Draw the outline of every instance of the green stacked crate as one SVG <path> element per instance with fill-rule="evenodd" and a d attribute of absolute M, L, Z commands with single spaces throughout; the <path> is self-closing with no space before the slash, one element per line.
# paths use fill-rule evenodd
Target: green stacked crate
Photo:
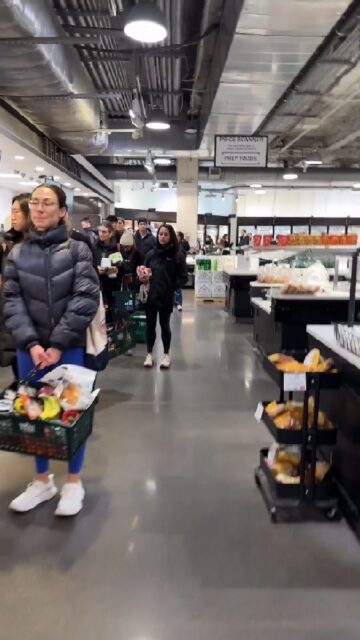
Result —
<path fill-rule="evenodd" d="M 146 317 L 145 312 L 139 311 L 132 314 L 132 319 L 134 323 L 134 329 L 135 339 L 137 343 L 146 343 Z"/>

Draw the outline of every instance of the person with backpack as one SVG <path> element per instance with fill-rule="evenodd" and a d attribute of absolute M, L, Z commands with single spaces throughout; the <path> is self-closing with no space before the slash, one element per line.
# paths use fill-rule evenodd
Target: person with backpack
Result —
<path fill-rule="evenodd" d="M 141 284 L 148 284 L 149 289 L 148 296 L 145 306 L 147 325 L 147 354 L 144 364 L 144 368 L 153 368 L 153 362 L 152 353 L 156 338 L 156 327 L 158 315 L 160 322 L 164 354 L 160 364 L 160 369 L 169 369 L 171 362 L 169 353 L 171 341 L 170 319 L 173 308 L 174 292 L 187 282 L 187 273 L 184 253 L 180 251 L 176 234 L 172 226 L 168 224 L 164 224 L 159 227 L 156 242 L 156 247 L 147 254 L 145 261 L 144 269 L 140 266 L 139 277 Z"/>
<path fill-rule="evenodd" d="M 35 379 L 39 379 L 48 371 L 60 364 L 76 364 L 84 367 L 85 359 L 86 331 L 95 316 L 99 306 L 99 282 L 90 249 L 82 242 L 69 238 L 65 221 L 67 213 L 66 194 L 56 185 L 44 184 L 34 188 L 29 204 L 32 227 L 24 241 L 14 247 L 7 258 L 4 279 L 4 315 L 7 328 L 11 333 L 17 348 L 17 359 L 20 379 L 24 379 L 35 365 L 40 370 Z M 19 512 L 26 512 L 51 499 L 59 492 L 49 472 L 49 459 L 43 456 L 36 456 L 36 475 L 25 491 L 10 503 L 10 509 Z M 69 464 L 67 481 L 63 487 L 55 514 L 59 516 L 74 516 L 81 510 L 85 494 L 80 475 L 84 459 L 86 445 L 82 445 Z"/>

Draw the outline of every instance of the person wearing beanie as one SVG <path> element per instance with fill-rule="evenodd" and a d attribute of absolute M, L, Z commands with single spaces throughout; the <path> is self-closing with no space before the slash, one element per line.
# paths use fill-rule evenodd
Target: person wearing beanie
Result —
<path fill-rule="evenodd" d="M 125 230 L 120 239 L 120 251 L 124 261 L 119 266 L 119 274 L 122 278 L 124 287 L 131 291 L 137 291 L 139 285 L 136 275 L 136 270 L 142 263 L 141 256 L 135 245 L 134 237 L 131 230 Z"/>
<path fill-rule="evenodd" d="M 156 239 L 148 228 L 146 218 L 138 218 L 138 230 L 135 234 L 134 238 L 136 247 L 141 256 L 142 261 L 141 264 L 144 264 L 145 259 L 148 253 L 156 247 Z"/>

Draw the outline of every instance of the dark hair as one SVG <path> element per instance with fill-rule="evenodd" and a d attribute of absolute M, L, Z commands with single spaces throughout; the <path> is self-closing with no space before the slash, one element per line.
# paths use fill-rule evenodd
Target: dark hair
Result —
<path fill-rule="evenodd" d="M 82 222 L 89 222 L 89 223 L 91 222 L 89 217 L 86 216 L 82 218 L 81 221 Z"/>
<path fill-rule="evenodd" d="M 24 193 L 16 195 L 12 199 L 12 204 L 16 203 L 14 202 L 19 202 L 19 205 L 22 212 L 26 219 L 29 220 L 30 217 L 29 202 L 31 195 L 30 193 Z"/>
<path fill-rule="evenodd" d="M 107 216 L 106 220 L 111 223 L 117 222 L 118 220 L 117 216 L 113 214 L 111 214 Z"/>
<path fill-rule="evenodd" d="M 105 227 L 110 233 L 110 234 L 114 233 L 114 231 L 112 225 L 110 221 L 106 220 L 107 221 L 103 221 L 99 226 L 101 227 Z"/>
<path fill-rule="evenodd" d="M 45 183 L 43 183 L 39 185 L 32 191 L 31 195 L 32 197 L 34 193 L 37 189 L 42 188 L 47 188 L 53 191 L 53 192 L 57 197 L 59 208 L 67 208 L 66 198 L 66 194 L 63 189 L 59 187 L 56 185 Z"/>
<path fill-rule="evenodd" d="M 138 224 L 142 223 L 146 223 L 147 224 L 148 222 L 146 218 L 145 217 L 141 217 L 137 220 Z"/>
<path fill-rule="evenodd" d="M 184 238 L 184 233 L 180 231 L 178 231 L 177 234 L 180 238 L 180 240 L 183 240 Z"/>
<path fill-rule="evenodd" d="M 179 249 L 179 245 L 177 237 L 174 229 L 172 225 L 168 224 L 161 224 L 161 225 L 158 230 L 157 235 L 157 245 L 160 249 L 163 245 L 162 246 L 159 242 L 159 236 L 161 229 L 165 228 L 169 231 L 170 235 L 170 241 L 168 245 L 168 246 L 172 246 L 176 253 Z"/>

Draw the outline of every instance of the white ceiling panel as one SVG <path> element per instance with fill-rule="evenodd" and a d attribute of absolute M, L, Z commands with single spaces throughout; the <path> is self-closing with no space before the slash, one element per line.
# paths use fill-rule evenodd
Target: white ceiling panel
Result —
<path fill-rule="evenodd" d="M 213 134 L 231 134 L 248 135 L 254 132 L 324 39 L 336 22 L 351 3 L 351 0 L 246 0 L 238 24 L 204 135 L 202 148 L 209 150 L 213 148 Z"/>

